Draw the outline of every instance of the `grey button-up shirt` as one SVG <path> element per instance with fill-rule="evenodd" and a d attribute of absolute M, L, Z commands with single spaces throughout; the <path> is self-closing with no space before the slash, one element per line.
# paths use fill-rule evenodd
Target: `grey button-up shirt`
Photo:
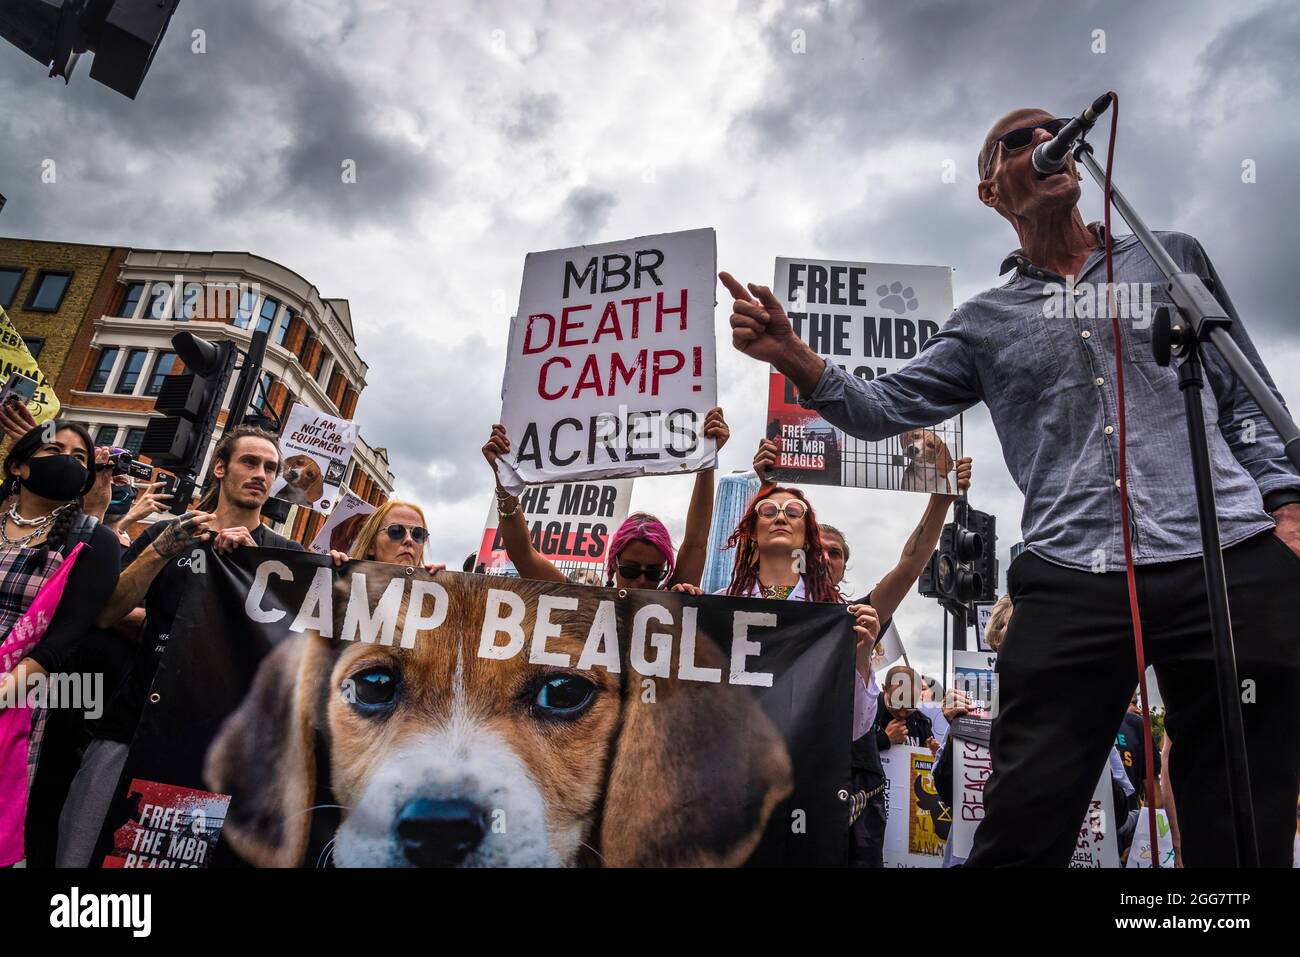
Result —
<path fill-rule="evenodd" d="M 800 402 L 844 431 L 866 440 L 880 440 L 911 428 L 935 425 L 983 400 L 988 405 L 1009 470 L 1025 496 L 1022 525 L 1027 548 L 1058 565 L 1098 571 L 1124 568 L 1119 496 L 1117 396 L 1114 379 L 1114 340 L 1103 291 L 1096 293 L 1096 314 L 1087 314 L 1087 291 L 1070 293 L 1063 278 L 1035 266 L 1017 251 L 1004 261 L 1003 270 L 1016 269 L 1008 282 L 963 302 L 911 362 L 898 371 L 869 381 L 852 376 L 829 362 L 813 393 Z M 1161 274 L 1134 236 L 1118 236 L 1113 247 L 1115 284 L 1147 283 L 1149 310 L 1135 318 L 1121 318 L 1128 445 L 1129 492 L 1135 563 L 1150 564 L 1200 556 L 1201 547 L 1184 406 L 1175 367 L 1159 367 L 1151 355 L 1150 311 L 1160 304 L 1172 305 Z M 1204 349 L 1207 386 L 1203 395 L 1222 544 L 1228 546 L 1274 526 L 1261 497 L 1280 490 L 1300 490 L 1300 478 L 1286 459 L 1279 436 L 1212 347 Z M 1205 279 L 1233 320 L 1232 336 L 1275 394 L 1276 390 L 1200 243 L 1186 234 L 1167 232 L 1156 235 L 1177 263 Z M 1098 249 L 1087 259 L 1075 286 L 1105 286 L 1105 254 Z M 1081 308 L 1059 308 L 1067 295 Z"/>

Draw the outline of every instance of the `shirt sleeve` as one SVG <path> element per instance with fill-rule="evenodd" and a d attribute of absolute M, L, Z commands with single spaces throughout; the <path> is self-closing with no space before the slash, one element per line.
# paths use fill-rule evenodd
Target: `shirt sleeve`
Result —
<path fill-rule="evenodd" d="M 1300 478 L 1287 457 L 1280 437 L 1251 395 L 1211 344 L 1203 350 L 1205 369 L 1219 407 L 1218 427 L 1232 453 L 1255 480 L 1262 495 L 1285 490 L 1300 490 Z M 1231 320 L 1229 334 L 1277 400 L 1285 407 L 1285 402 L 1267 370 L 1211 261 L 1198 241 L 1194 240 L 1188 268 L 1212 283 L 1213 294 Z"/>
<path fill-rule="evenodd" d="M 1126 772 L 1121 758 L 1116 748 L 1112 746 L 1109 757 L 1109 766 L 1112 779 L 1120 786 L 1126 796 L 1130 797 L 1135 793 L 1135 789 Z"/>
<path fill-rule="evenodd" d="M 849 434 L 866 441 L 877 441 L 916 427 L 931 426 L 954 416 L 980 401 L 978 378 L 959 309 L 938 333 L 929 339 L 916 358 L 899 370 L 870 380 L 851 375 L 829 361 L 811 395 L 800 398 L 800 406 L 817 411 L 829 422 Z"/>
<path fill-rule="evenodd" d="M 856 740 L 871 730 L 874 724 L 877 710 L 877 696 L 880 690 L 876 684 L 874 671 L 871 675 L 869 682 L 865 682 L 855 668 L 854 673 L 854 704 L 852 740 Z"/>
<path fill-rule="evenodd" d="M 77 647 L 88 632 L 116 586 L 121 563 L 119 557 L 121 549 L 115 535 L 99 524 L 92 534 L 88 547 L 82 550 L 68 576 L 63 593 L 47 632 L 27 656 L 50 673 L 63 672 Z"/>

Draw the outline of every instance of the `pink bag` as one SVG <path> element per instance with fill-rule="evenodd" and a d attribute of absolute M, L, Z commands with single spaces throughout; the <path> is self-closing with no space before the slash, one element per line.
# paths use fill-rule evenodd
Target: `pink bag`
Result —
<path fill-rule="evenodd" d="M 33 713 L 23 699 L 0 709 L 0 867 L 10 866 L 22 860 L 25 854 L 24 827 L 27 807 L 29 742 Z M 29 607 L 16 621 L 0 645 L 0 675 L 7 673 L 37 644 L 47 629 L 63 594 L 68 576 L 85 543 L 79 543 L 42 586 Z"/>

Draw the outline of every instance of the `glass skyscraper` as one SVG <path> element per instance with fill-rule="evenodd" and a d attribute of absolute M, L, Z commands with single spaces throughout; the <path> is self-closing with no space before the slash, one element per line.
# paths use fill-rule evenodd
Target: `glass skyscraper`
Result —
<path fill-rule="evenodd" d="M 706 565 L 700 587 L 708 594 L 726 587 L 730 583 L 736 552 L 723 547 L 742 516 L 749 500 L 759 489 L 761 484 L 755 473 L 751 470 L 734 472 L 719 478 L 716 489 L 713 518 L 709 536 Z"/>

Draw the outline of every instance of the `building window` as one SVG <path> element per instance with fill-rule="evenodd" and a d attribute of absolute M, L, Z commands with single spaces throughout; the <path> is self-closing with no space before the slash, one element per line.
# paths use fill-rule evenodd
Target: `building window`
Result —
<path fill-rule="evenodd" d="M 265 414 L 269 399 L 270 391 L 274 382 L 273 375 L 269 372 L 264 372 L 260 379 L 259 385 L 254 391 L 250 404 L 259 414 Z"/>
<path fill-rule="evenodd" d="M 101 393 L 105 391 L 109 376 L 120 352 L 118 347 L 104 349 L 86 387 L 86 391 Z"/>
<path fill-rule="evenodd" d="M 260 311 L 259 318 L 255 332 L 269 332 L 279 306 L 278 301 L 268 296 L 264 300 Z"/>
<path fill-rule="evenodd" d="M 34 282 L 24 308 L 29 311 L 56 312 L 60 307 L 74 273 L 67 271 L 41 270 Z"/>
<path fill-rule="evenodd" d="M 14 267 L 0 267 L 0 307 L 7 308 L 11 307 L 22 279 L 25 273 L 25 269 Z"/>
<path fill-rule="evenodd" d="M 45 342 L 45 337 L 39 336 L 32 336 L 28 337 L 24 336 L 23 340 L 27 347 L 29 352 L 33 359 L 38 359 Z"/>
<path fill-rule="evenodd" d="M 277 345 L 283 345 L 294 317 L 292 310 L 286 306 L 282 319 L 272 338 Z"/>
<path fill-rule="evenodd" d="M 316 381 L 324 388 L 327 381 L 326 373 L 328 368 L 331 368 L 331 363 L 329 357 L 322 352 L 320 362 L 314 374 Z"/>
<path fill-rule="evenodd" d="M 156 359 L 144 395 L 155 397 L 159 395 L 164 379 L 174 371 L 176 355 L 173 351 L 168 350 L 159 353 Z"/>
<path fill-rule="evenodd" d="M 114 424 L 105 424 L 98 426 L 94 433 L 94 445 L 104 447 L 113 447 L 118 433 L 118 426 Z"/>
<path fill-rule="evenodd" d="M 145 433 L 145 428 L 128 428 L 123 446 L 134 457 L 139 455 L 140 449 Z"/>
<path fill-rule="evenodd" d="M 144 291 L 145 283 L 134 282 L 127 285 L 117 316 L 121 318 L 134 318 L 138 306 Z"/>
<path fill-rule="evenodd" d="M 232 324 L 239 328 L 246 328 L 251 320 L 256 302 L 257 296 L 252 290 L 247 288 L 242 290 L 238 307 Z"/>
<path fill-rule="evenodd" d="M 129 350 L 115 389 L 115 393 L 123 395 L 133 395 L 147 354 L 147 349 L 138 348 Z"/>

